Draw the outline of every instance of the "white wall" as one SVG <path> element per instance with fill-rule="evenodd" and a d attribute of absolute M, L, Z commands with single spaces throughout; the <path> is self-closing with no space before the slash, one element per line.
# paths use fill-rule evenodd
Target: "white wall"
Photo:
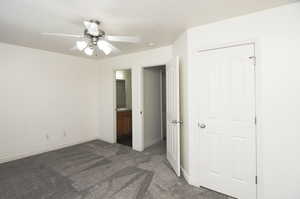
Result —
<path fill-rule="evenodd" d="M 98 129 L 98 73 L 97 62 L 95 61 L 38 50 L 5 44 L 0 43 L 0 162 L 3 162 L 62 147 L 94 139 L 97 137 Z"/>
<path fill-rule="evenodd" d="M 100 68 L 99 67 L 100 81 L 100 138 L 105 141 L 113 143 L 117 142 L 116 141 L 115 126 L 115 114 L 114 110 L 115 104 L 114 95 L 115 91 L 114 84 L 114 77 L 113 79 L 114 70 L 121 69 L 132 69 L 131 77 L 132 79 L 132 106 L 133 128 L 133 149 L 138 150 L 143 150 L 143 141 L 142 128 L 143 130 L 142 121 L 142 117 L 139 112 L 142 111 L 143 106 L 142 91 L 143 85 L 142 87 L 143 80 L 141 79 L 142 75 L 142 71 L 143 67 L 162 65 L 166 64 L 170 60 L 172 56 L 172 46 L 168 46 L 151 50 L 119 56 L 102 60 L 99 62 Z"/>
<path fill-rule="evenodd" d="M 161 77 L 161 68 L 152 68 L 150 69 L 146 69 L 143 71 L 144 85 L 143 83 L 144 89 L 144 105 L 143 103 L 144 109 L 144 147 L 146 148 L 158 142 L 162 139 L 162 100 L 161 91 L 162 93 L 161 84 L 162 86 Z"/>
<path fill-rule="evenodd" d="M 300 137 L 300 119 L 299 115 L 300 107 L 300 61 L 299 57 L 300 51 L 300 3 L 295 3 L 289 5 L 276 8 L 208 25 L 198 27 L 188 30 L 189 69 L 188 82 L 189 87 L 188 92 L 197 92 L 197 74 L 192 75 L 196 67 L 201 67 L 201 64 L 195 61 L 196 51 L 202 48 L 211 47 L 222 44 L 253 39 L 257 40 L 256 53 L 258 59 L 257 72 L 258 88 L 257 92 L 258 96 L 257 108 L 258 112 L 258 136 L 259 140 L 258 147 L 258 199 L 300 199 L 300 147 L 299 143 Z M 196 122 L 197 118 L 193 114 L 189 114 L 189 124 L 190 166 L 188 172 L 192 178 L 199 169 L 195 167 L 195 157 L 197 154 L 197 131 Z M 188 100 L 189 107 L 197 108 L 197 101 L 190 97 Z"/>

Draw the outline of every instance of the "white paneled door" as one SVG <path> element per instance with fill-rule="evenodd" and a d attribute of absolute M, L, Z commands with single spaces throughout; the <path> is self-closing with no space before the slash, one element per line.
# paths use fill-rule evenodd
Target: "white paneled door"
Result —
<path fill-rule="evenodd" d="M 166 66 L 166 100 L 167 122 L 167 133 L 166 137 L 167 141 L 167 159 L 170 163 L 178 177 L 180 174 L 180 128 L 181 120 L 180 122 L 179 97 L 179 58 L 175 56 Z"/>
<path fill-rule="evenodd" d="M 198 129 L 198 149 L 199 153 L 194 155 L 198 156 L 198 169 L 199 167 L 198 179 L 201 185 L 210 189 L 241 199 L 256 199 L 256 134 L 255 127 L 256 123 L 255 110 L 255 64 L 254 43 L 225 48 L 208 50 L 199 52 L 196 59 L 199 64 L 198 71 L 199 82 L 197 98 L 199 107 L 193 107 L 197 109 L 198 121 L 196 121 Z"/>

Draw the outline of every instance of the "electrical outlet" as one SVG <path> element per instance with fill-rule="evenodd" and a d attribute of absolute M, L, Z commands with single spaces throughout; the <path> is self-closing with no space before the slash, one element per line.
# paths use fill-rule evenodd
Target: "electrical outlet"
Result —
<path fill-rule="evenodd" d="M 67 137 L 67 133 L 66 130 L 64 130 L 63 135 L 65 137 Z"/>
<path fill-rule="evenodd" d="M 46 139 L 49 140 L 50 138 L 48 134 L 46 134 Z"/>

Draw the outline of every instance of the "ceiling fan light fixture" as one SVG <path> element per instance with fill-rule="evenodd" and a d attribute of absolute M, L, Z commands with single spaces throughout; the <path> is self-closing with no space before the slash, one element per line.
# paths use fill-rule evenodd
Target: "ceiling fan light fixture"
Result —
<path fill-rule="evenodd" d="M 88 31 L 91 35 L 96 36 L 100 35 L 99 34 L 99 31 L 97 27 L 93 26 L 90 26 L 92 27 L 88 29 Z"/>
<path fill-rule="evenodd" d="M 77 40 L 76 45 L 79 51 L 81 51 L 85 49 L 87 47 L 88 43 L 85 41 L 78 41 Z"/>
<path fill-rule="evenodd" d="M 87 29 L 88 33 L 94 36 L 98 36 L 100 32 L 99 31 L 99 23 L 98 23 L 94 21 L 84 21 L 84 24 Z"/>
<path fill-rule="evenodd" d="M 91 47 L 87 47 L 87 49 L 86 47 L 84 51 L 86 55 L 91 56 L 93 55 L 94 51 L 95 50 Z"/>
<path fill-rule="evenodd" d="M 97 44 L 98 48 L 104 52 L 106 56 L 107 55 L 111 53 L 113 49 L 111 47 L 107 42 L 103 40 L 99 40 Z"/>

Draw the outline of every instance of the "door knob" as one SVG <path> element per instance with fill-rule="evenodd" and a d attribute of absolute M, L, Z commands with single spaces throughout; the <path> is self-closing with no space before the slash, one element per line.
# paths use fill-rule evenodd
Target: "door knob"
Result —
<path fill-rule="evenodd" d="M 183 124 L 183 121 L 179 120 L 181 121 L 176 120 L 172 120 L 171 123 L 176 124 Z"/>
<path fill-rule="evenodd" d="M 198 123 L 198 127 L 203 129 L 206 128 L 206 124 L 202 123 Z"/>

